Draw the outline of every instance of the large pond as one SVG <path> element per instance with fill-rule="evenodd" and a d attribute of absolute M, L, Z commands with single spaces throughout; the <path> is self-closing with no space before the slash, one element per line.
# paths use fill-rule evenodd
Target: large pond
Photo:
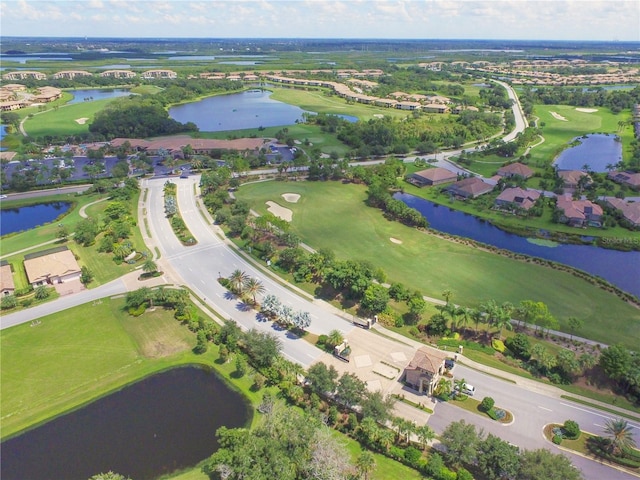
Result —
<path fill-rule="evenodd" d="M 409 206 L 418 209 L 427 219 L 431 227 L 439 231 L 467 238 L 513 252 L 539 257 L 574 267 L 603 278 L 626 291 L 640 297 L 640 252 L 624 252 L 587 245 L 558 244 L 551 242 L 541 242 L 506 232 L 471 215 L 448 208 L 411 195 L 398 193 L 393 196 Z"/>
<path fill-rule="evenodd" d="M 583 170 L 584 165 L 588 165 L 590 171 L 597 172 L 607 172 L 607 165 L 614 165 L 622 160 L 622 144 L 616 135 L 596 134 L 592 134 L 574 139 L 573 142 L 578 142 L 576 145 L 564 150 L 557 158 L 553 164 L 560 170 Z"/>
<path fill-rule="evenodd" d="M 11 233 L 29 230 L 37 226 L 52 222 L 58 217 L 68 211 L 72 204 L 68 202 L 53 202 L 14 208 L 0 209 L 0 232 L 2 236 Z"/>
<path fill-rule="evenodd" d="M 68 104 L 73 104 L 88 101 L 92 101 L 132 95 L 130 91 L 126 89 L 78 89 L 69 91 L 74 97 Z"/>
<path fill-rule="evenodd" d="M 250 419 L 250 410 L 242 396 L 229 388 L 216 374 L 201 368 L 188 367 L 174 369 L 155 375 L 75 411 L 2 443 L 1 479 L 6 480 L 85 480 L 95 474 L 111 470 L 136 480 L 150 480 L 165 474 L 194 465 L 211 455 L 218 447 L 215 432 L 221 426 L 232 428 L 244 426 Z"/>
<path fill-rule="evenodd" d="M 198 126 L 201 131 L 220 131 L 279 126 L 291 125 L 303 119 L 304 110 L 298 107 L 271 99 L 271 92 L 266 90 L 254 89 L 235 94 L 208 97 L 199 101 L 172 107 L 169 111 L 169 115 L 174 119 L 183 123 L 192 122 Z M 356 121 L 357 117 L 345 116 L 340 116 L 350 121 Z"/>

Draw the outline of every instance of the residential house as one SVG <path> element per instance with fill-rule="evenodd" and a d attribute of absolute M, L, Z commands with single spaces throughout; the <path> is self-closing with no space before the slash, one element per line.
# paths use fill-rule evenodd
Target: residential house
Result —
<path fill-rule="evenodd" d="M 45 103 L 54 101 L 62 97 L 62 91 L 61 89 L 49 86 L 47 86 L 38 88 L 39 93 L 33 97 L 33 101 Z"/>
<path fill-rule="evenodd" d="M 625 185 L 631 188 L 636 190 L 640 190 L 640 173 L 629 172 L 619 171 L 613 171 L 608 173 L 608 177 L 615 182 Z"/>
<path fill-rule="evenodd" d="M 437 385 L 438 381 L 445 371 L 445 361 L 447 358 L 447 354 L 427 347 L 422 347 L 416 351 L 413 358 L 409 364 L 405 369 L 403 375 L 403 379 L 406 384 L 420 393 L 424 393 L 432 395 Z"/>
<path fill-rule="evenodd" d="M 51 285 L 56 284 L 80 280 L 81 269 L 73 253 L 66 247 L 59 247 L 39 252 L 25 255 L 24 266 L 29 282 L 35 287 L 47 284 Z"/>
<path fill-rule="evenodd" d="M 452 182 L 457 180 L 457 174 L 441 167 L 436 167 L 420 171 L 414 173 L 408 180 L 412 183 L 418 186 L 433 186 L 442 184 Z"/>
<path fill-rule="evenodd" d="M 448 112 L 449 108 L 445 105 L 441 104 L 430 103 L 426 104 L 421 108 L 426 112 L 429 113 L 436 113 L 443 114 Z"/>
<path fill-rule="evenodd" d="M 464 198 L 474 198 L 487 193 L 493 190 L 494 186 L 477 177 L 469 177 L 454 183 L 443 190 L 456 196 Z"/>
<path fill-rule="evenodd" d="M 591 226 L 598 227 L 602 227 L 602 218 L 603 212 L 602 207 L 588 200 L 573 200 L 572 196 L 567 194 L 557 196 L 557 207 L 560 212 L 558 222 L 570 224 L 570 226 L 581 227 Z"/>
<path fill-rule="evenodd" d="M 606 204 L 610 207 L 620 212 L 624 220 L 629 223 L 633 228 L 640 228 L 640 202 L 632 202 L 627 200 L 611 197 L 606 199 Z"/>
<path fill-rule="evenodd" d="M 527 211 L 534 206 L 536 202 L 540 197 L 540 193 L 536 191 L 516 187 L 514 188 L 508 188 L 502 191 L 495 201 L 496 207 L 512 211 L 522 210 Z"/>
<path fill-rule="evenodd" d="M 586 182 L 586 185 L 590 184 L 592 181 L 590 176 L 586 173 L 582 171 L 578 170 L 561 170 L 556 173 L 558 173 L 558 177 L 562 179 L 565 191 L 571 192 L 577 189 L 583 177 L 588 177 L 582 182 Z"/>
<path fill-rule="evenodd" d="M 8 73 L 3 75 L 2 78 L 6 80 L 22 80 L 27 79 L 44 80 L 47 78 L 46 74 L 36 71 L 32 71 L 22 70 L 20 71 L 16 71 Z"/>
<path fill-rule="evenodd" d="M 497 174 L 502 177 L 506 178 L 519 177 L 526 179 L 530 178 L 534 173 L 532 169 L 525 165 L 519 162 L 515 162 L 503 166 L 498 170 Z"/>
<path fill-rule="evenodd" d="M 5 296 L 13 294 L 15 291 L 15 287 L 13 279 L 13 275 L 10 264 L 6 260 L 2 260 L 0 263 L 0 295 Z"/>

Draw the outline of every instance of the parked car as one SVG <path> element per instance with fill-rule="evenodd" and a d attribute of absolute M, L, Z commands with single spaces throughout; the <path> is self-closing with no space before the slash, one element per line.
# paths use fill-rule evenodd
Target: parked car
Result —
<path fill-rule="evenodd" d="M 475 388 L 472 384 L 464 383 L 460 392 L 469 396 L 474 396 L 475 392 Z M 458 392 L 459 388 L 456 384 L 455 390 Z"/>

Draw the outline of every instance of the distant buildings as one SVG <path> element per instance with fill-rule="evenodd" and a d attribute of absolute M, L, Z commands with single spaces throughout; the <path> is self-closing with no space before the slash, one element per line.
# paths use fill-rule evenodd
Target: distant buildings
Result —
<path fill-rule="evenodd" d="M 32 71 L 23 70 L 19 71 L 16 71 L 5 74 L 1 77 L 5 80 L 23 80 L 27 79 L 44 80 L 47 78 L 46 74 L 36 71 Z"/>
<path fill-rule="evenodd" d="M 61 71 L 54 74 L 52 76 L 53 79 L 73 79 L 77 77 L 81 77 L 92 76 L 92 73 L 86 71 L 74 70 L 70 70 L 66 71 Z"/>
<path fill-rule="evenodd" d="M 148 70 L 141 74 L 142 78 L 147 79 L 173 79 L 177 78 L 177 74 L 175 71 L 163 69 L 156 69 L 152 70 Z"/>

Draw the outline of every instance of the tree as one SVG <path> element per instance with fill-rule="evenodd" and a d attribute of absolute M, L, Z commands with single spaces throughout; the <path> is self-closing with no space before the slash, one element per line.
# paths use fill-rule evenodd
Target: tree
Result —
<path fill-rule="evenodd" d="M 482 401 L 479 406 L 479 408 L 485 412 L 488 412 L 494 407 L 495 403 L 494 399 L 491 397 L 484 397 Z"/>
<path fill-rule="evenodd" d="M 319 394 L 334 393 L 336 386 L 336 381 L 339 375 L 334 366 L 327 367 L 324 363 L 320 362 L 310 366 L 307 375 L 307 379 L 310 381 L 312 390 Z"/>
<path fill-rule="evenodd" d="M 81 273 L 80 280 L 82 284 L 86 286 L 88 284 L 93 280 L 93 273 L 86 266 L 82 266 L 81 269 Z"/>
<path fill-rule="evenodd" d="M 69 231 L 66 225 L 62 224 L 60 224 L 58 228 L 56 233 L 56 237 L 62 242 L 66 242 L 69 236 Z"/>
<path fill-rule="evenodd" d="M 444 377 L 439 380 L 437 385 L 433 392 L 435 396 L 440 397 L 447 397 L 451 394 L 452 388 L 451 383 L 449 379 Z"/>
<path fill-rule="evenodd" d="M 42 285 L 35 288 L 35 298 L 38 300 L 43 300 L 49 297 L 50 293 L 49 289 L 44 285 Z"/>
<path fill-rule="evenodd" d="M 336 329 L 330 331 L 328 337 L 328 341 L 332 346 L 336 346 L 341 344 L 344 340 L 343 333 Z"/>
<path fill-rule="evenodd" d="M 425 425 L 417 427 L 415 432 L 423 449 L 426 450 L 429 442 L 436 438 L 436 434 L 429 425 L 425 424 Z"/>
<path fill-rule="evenodd" d="M 245 284 L 248 278 L 247 274 L 238 269 L 233 271 L 228 279 L 230 282 L 233 290 L 236 294 L 240 295 L 243 291 L 243 287 Z"/>
<path fill-rule="evenodd" d="M 562 454 L 554 454 L 545 448 L 532 451 L 526 451 L 521 454 L 520 459 L 520 464 L 517 476 L 518 480 L 582 480 L 583 476 L 579 470 L 573 466 L 570 460 Z"/>
<path fill-rule="evenodd" d="M 265 293 L 265 288 L 262 282 L 256 278 L 251 277 L 246 279 L 243 283 L 245 293 L 251 296 L 253 300 L 254 304 L 256 304 L 256 295 Z"/>
<path fill-rule="evenodd" d="M 618 345 L 609 346 L 602 353 L 599 360 L 599 365 L 610 378 L 617 381 L 621 380 L 627 373 L 631 365 L 631 356 L 629 351 L 622 345 L 618 344 Z"/>
<path fill-rule="evenodd" d="M 143 264 L 142 267 L 143 272 L 147 274 L 152 274 L 156 272 L 158 267 L 156 263 L 154 262 L 152 258 L 147 258 Z"/>
<path fill-rule="evenodd" d="M 370 473 L 374 470 L 376 466 L 375 459 L 372 453 L 367 450 L 361 452 L 356 461 L 356 468 L 361 478 L 368 480 Z"/>
<path fill-rule="evenodd" d="M 482 435 L 482 431 L 477 432 L 474 425 L 468 424 L 463 420 L 449 424 L 443 432 L 441 436 L 441 442 L 446 447 L 447 455 L 453 465 L 458 466 L 462 464 L 471 464 L 476 460 L 479 445 Z"/>
<path fill-rule="evenodd" d="M 82 220 L 76 225 L 74 238 L 76 242 L 84 246 L 88 246 L 92 244 L 98 234 L 98 227 L 94 219 L 88 218 Z"/>
<path fill-rule="evenodd" d="M 633 426 L 629 424 L 627 420 L 620 418 L 616 419 L 608 419 L 605 423 L 605 431 L 610 441 L 609 447 L 610 451 L 613 455 L 619 455 L 622 450 L 635 447 L 635 441 L 633 438 L 633 431 L 632 433 Z"/>
<path fill-rule="evenodd" d="M 570 337 L 571 341 L 573 338 L 573 334 L 577 331 L 581 329 L 583 325 L 583 321 L 579 319 L 576 317 L 569 317 L 567 322 L 571 333 Z"/>
<path fill-rule="evenodd" d="M 427 303 L 421 295 L 413 295 L 408 299 L 407 304 L 409 310 L 409 314 L 413 322 L 414 323 L 418 323 L 426 309 Z"/>
<path fill-rule="evenodd" d="M 478 465 L 481 471 L 491 480 L 506 478 L 515 478 L 519 467 L 519 463 L 518 448 L 499 438 L 491 434 L 485 439 L 479 443 L 478 452 Z"/>
<path fill-rule="evenodd" d="M 383 286 L 378 284 L 372 283 L 367 288 L 364 293 L 361 303 L 362 308 L 368 311 L 372 314 L 378 314 L 384 311 L 387 307 L 390 298 L 388 290 Z"/>
<path fill-rule="evenodd" d="M 383 393 L 379 391 L 373 392 L 366 392 L 363 399 L 360 404 L 363 417 L 371 417 L 380 423 L 384 424 L 391 416 L 391 414 L 395 401 L 392 397 L 383 395 Z"/>
<path fill-rule="evenodd" d="M 243 378 L 247 371 L 247 365 L 246 361 L 243 356 L 239 354 L 236 358 L 235 365 L 235 374 L 236 374 L 238 378 Z"/>
<path fill-rule="evenodd" d="M 247 353 L 252 360 L 255 366 L 262 368 L 271 366 L 279 354 L 282 348 L 282 341 L 272 333 L 268 332 L 260 332 L 255 329 L 252 329 L 244 334 L 243 342 L 245 346 Z"/>
<path fill-rule="evenodd" d="M 345 373 L 339 378 L 336 390 L 336 396 L 343 405 L 348 408 L 357 405 L 362 399 L 366 390 L 366 384 L 354 374 L 350 373 Z"/>
<path fill-rule="evenodd" d="M 97 474 L 89 478 L 89 480 L 131 480 L 131 479 L 120 474 L 109 471 L 109 472 Z"/>

